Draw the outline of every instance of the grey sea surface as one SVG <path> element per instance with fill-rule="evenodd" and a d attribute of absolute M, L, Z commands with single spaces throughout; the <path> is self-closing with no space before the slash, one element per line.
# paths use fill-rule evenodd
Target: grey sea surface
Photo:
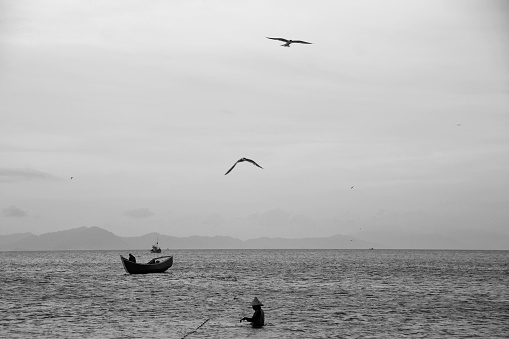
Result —
<path fill-rule="evenodd" d="M 123 269 L 119 254 L 127 256 L 128 252 L 104 251 L 0 252 L 2 265 L 0 273 L 0 338 L 302 338 L 509 338 L 509 251 L 456 251 L 376 250 L 165 250 L 161 255 L 174 255 L 174 265 L 165 274 L 129 275 Z M 258 329 L 238 320 L 253 313 L 250 303 L 256 295 L 264 304 L 266 327 Z M 131 251 L 141 263 L 156 256 L 147 251 Z"/>

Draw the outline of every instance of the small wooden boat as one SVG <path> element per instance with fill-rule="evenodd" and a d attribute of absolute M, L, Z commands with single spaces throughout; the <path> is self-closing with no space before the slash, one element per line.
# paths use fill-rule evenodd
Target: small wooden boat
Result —
<path fill-rule="evenodd" d="M 173 256 L 164 256 L 152 259 L 152 260 L 145 264 L 132 262 L 120 255 L 123 266 L 127 273 L 132 274 L 162 273 L 169 269 L 173 263 Z"/>

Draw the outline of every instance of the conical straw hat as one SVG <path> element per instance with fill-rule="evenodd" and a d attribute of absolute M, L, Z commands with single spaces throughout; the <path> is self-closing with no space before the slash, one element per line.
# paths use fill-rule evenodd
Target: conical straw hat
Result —
<path fill-rule="evenodd" d="M 252 306 L 263 306 L 263 304 L 259 301 L 257 297 L 255 297 L 252 302 L 251 305 Z"/>

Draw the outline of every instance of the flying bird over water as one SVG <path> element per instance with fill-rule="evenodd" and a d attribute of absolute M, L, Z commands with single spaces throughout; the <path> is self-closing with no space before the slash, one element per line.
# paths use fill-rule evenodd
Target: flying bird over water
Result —
<path fill-rule="evenodd" d="M 266 37 L 269 39 L 276 40 L 284 42 L 284 44 L 280 46 L 286 47 L 290 47 L 291 44 L 294 43 L 308 44 L 312 44 L 312 43 L 304 41 L 298 40 L 293 40 L 281 38 L 276 38 Z"/>
<path fill-rule="evenodd" d="M 226 175 L 231 172 L 236 165 L 240 162 L 242 162 L 246 161 L 251 163 L 258 167 L 264 169 L 254 161 L 250 159 L 245 158 L 241 158 L 236 162 L 235 163 L 225 174 Z"/>

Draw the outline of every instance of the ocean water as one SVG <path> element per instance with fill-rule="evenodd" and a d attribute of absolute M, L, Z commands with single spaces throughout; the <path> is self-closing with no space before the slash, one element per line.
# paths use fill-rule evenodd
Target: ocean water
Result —
<path fill-rule="evenodd" d="M 509 251 L 323 250 L 164 250 L 162 255 L 174 255 L 174 265 L 164 274 L 128 275 L 123 269 L 119 255 L 128 255 L 127 251 L 0 252 L 2 267 L 0 273 L 0 338 L 298 338 L 509 338 Z M 260 329 L 252 328 L 247 322 L 240 323 L 239 319 L 253 314 L 250 303 L 256 295 L 264 304 L 266 326 Z M 147 251 L 132 251 L 139 261 L 147 261 L 154 256 Z"/>

